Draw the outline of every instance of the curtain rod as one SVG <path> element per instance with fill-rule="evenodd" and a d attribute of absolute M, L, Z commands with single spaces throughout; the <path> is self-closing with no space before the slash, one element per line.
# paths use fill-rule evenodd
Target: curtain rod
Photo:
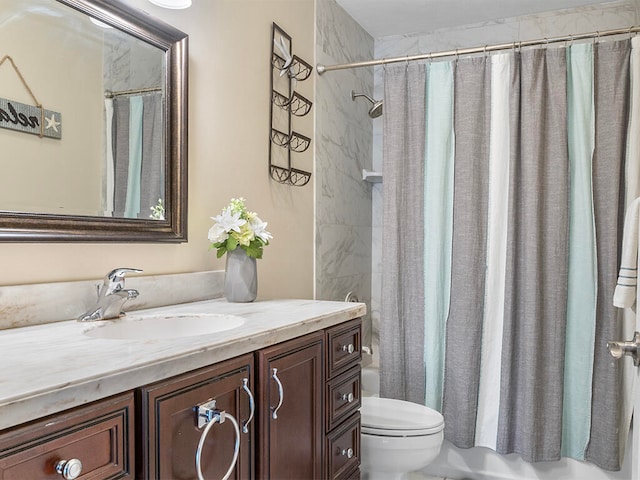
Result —
<path fill-rule="evenodd" d="M 597 39 L 608 36 L 636 33 L 640 32 L 640 26 L 630 26 L 632 27 L 578 34 L 570 34 L 566 36 L 545 38 L 541 39 L 506 43 L 451 50 L 433 53 L 409 55 L 401 57 L 396 57 L 349 63 L 332 65 L 317 64 L 316 69 L 319 75 L 329 71 L 347 69 L 390 64 L 391 63 L 410 62 L 438 58 L 481 53 L 539 45 L 575 41 L 573 40 Z"/>
<path fill-rule="evenodd" d="M 154 92 L 158 91 L 162 91 L 162 87 L 149 87 L 151 88 L 136 89 L 119 91 L 113 92 L 115 91 L 105 91 L 105 98 L 112 98 L 116 96 L 127 95 L 132 95 L 142 93 Z"/>

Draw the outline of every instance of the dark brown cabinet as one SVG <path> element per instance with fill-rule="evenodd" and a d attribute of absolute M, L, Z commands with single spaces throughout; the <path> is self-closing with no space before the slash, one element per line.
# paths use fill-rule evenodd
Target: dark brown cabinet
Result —
<path fill-rule="evenodd" d="M 326 478 L 332 480 L 345 480 L 359 478 L 360 452 L 360 415 L 359 410 L 361 403 L 361 321 L 357 319 L 326 330 L 326 379 L 325 383 L 326 395 L 326 443 L 325 450 Z"/>
<path fill-rule="evenodd" d="M 254 426 L 249 422 L 253 406 L 253 355 L 249 354 L 139 389 L 138 399 L 141 416 L 141 424 L 137 451 L 140 458 L 137 478 L 150 479 L 197 479 L 195 459 L 195 454 L 204 431 L 204 426 L 199 428 L 197 422 L 197 407 L 215 399 L 215 408 L 233 415 L 239 425 L 240 443 L 237 464 L 229 478 L 237 480 L 254 478 L 253 465 Z M 204 478 L 219 479 L 225 475 L 233 459 L 236 434 L 232 421 L 228 420 L 212 426 L 205 438 L 201 452 L 201 467 Z"/>
<path fill-rule="evenodd" d="M 324 332 L 316 332 L 257 352 L 258 380 L 259 453 L 257 467 L 258 479 L 306 479 L 310 480 L 323 478 L 323 442 L 324 438 L 323 419 L 324 368 L 323 360 Z"/>
<path fill-rule="evenodd" d="M 56 415 L 38 420 L 0 433 L 0 479 L 9 480 L 79 478 L 84 479 L 108 479 L 133 478 L 134 464 L 134 401 L 132 392 L 103 400 Z M 62 477 L 65 469 L 68 477 Z"/>

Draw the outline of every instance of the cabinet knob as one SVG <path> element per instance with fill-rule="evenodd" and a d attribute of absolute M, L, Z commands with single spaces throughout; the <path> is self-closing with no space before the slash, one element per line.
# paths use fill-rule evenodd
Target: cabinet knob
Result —
<path fill-rule="evenodd" d="M 347 448 L 349 449 L 344 449 L 341 451 L 341 455 L 344 456 L 345 456 L 349 459 L 350 459 L 354 456 L 354 452 L 352 448 Z"/>
<path fill-rule="evenodd" d="M 77 478 L 81 475 L 82 471 L 82 464 L 80 460 L 75 458 L 68 460 L 61 460 L 56 463 L 55 468 L 56 473 L 60 475 L 66 480 L 73 480 Z"/>
<path fill-rule="evenodd" d="M 348 403 L 352 403 L 353 402 L 355 397 L 354 397 L 353 393 L 349 392 L 351 393 L 345 393 L 341 395 L 342 400 L 348 402 Z"/>
<path fill-rule="evenodd" d="M 355 348 L 353 344 L 351 343 L 347 345 L 343 345 L 341 348 L 342 351 L 351 354 L 355 351 Z"/>

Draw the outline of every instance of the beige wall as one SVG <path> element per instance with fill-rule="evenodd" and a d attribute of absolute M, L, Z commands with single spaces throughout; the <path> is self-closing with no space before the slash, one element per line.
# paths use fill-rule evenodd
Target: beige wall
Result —
<path fill-rule="evenodd" d="M 73 40 L 64 29 L 68 22 L 55 15 L 46 15 L 35 9 L 29 15 L 23 15 L 16 10 L 9 21 L 3 22 L 0 38 L 1 52 L 12 57 L 33 93 L 46 109 L 62 113 L 62 139 L 40 138 L 36 135 L 5 129 L 0 130 L 0 204 L 4 209 L 33 212 L 52 212 L 62 214 L 96 214 L 102 210 L 102 193 L 99 181 L 103 155 L 102 40 L 101 29 L 88 22 L 78 22 L 78 27 L 94 33 L 91 37 L 83 32 L 86 41 L 74 43 L 74 55 L 69 55 L 64 48 Z M 30 105 L 36 104 L 7 60 L 0 69 L 0 97 Z M 3 12 L 16 5 L 3 7 Z"/>
<path fill-rule="evenodd" d="M 224 269 L 224 261 L 215 259 L 215 252 L 208 250 L 207 232 L 211 225 L 210 217 L 219 213 L 231 197 L 244 196 L 250 209 L 256 210 L 275 237 L 259 264 L 259 298 L 284 297 L 310 298 L 313 294 L 313 183 L 301 188 L 280 185 L 269 179 L 267 171 L 271 24 L 274 20 L 293 37 L 294 52 L 314 65 L 314 0 L 195 0 L 189 10 L 172 11 L 155 7 L 145 0 L 130 0 L 129 3 L 176 26 L 190 35 L 189 196 L 189 243 L 174 245 L 148 244 L 0 244 L 0 285 L 5 285 L 99 278 L 115 266 L 140 267 L 148 274 L 155 274 Z M 313 112 L 295 127 L 313 138 Z M 302 169 L 312 169 L 313 156 L 311 148 L 296 159 Z M 313 98 L 314 75 L 297 87 L 308 98 Z"/>

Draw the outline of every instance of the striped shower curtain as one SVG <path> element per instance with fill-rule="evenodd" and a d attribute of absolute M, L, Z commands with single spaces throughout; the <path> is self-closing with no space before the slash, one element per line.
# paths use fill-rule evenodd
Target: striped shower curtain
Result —
<path fill-rule="evenodd" d="M 124 218 L 134 218 L 149 219 L 152 207 L 164 196 L 164 178 L 162 116 L 162 93 L 148 93 L 143 95 L 125 96 L 105 99 L 106 144 L 105 167 L 105 215 Z"/>
<path fill-rule="evenodd" d="M 629 60 L 637 55 L 638 39 L 628 40 L 526 50 L 424 65 L 385 67 L 383 285 L 380 356 L 382 395 L 423 403 L 444 413 L 446 438 L 459 447 L 485 446 L 503 454 L 518 453 L 528 462 L 551 461 L 566 457 L 589 461 L 607 470 L 619 470 L 630 419 L 622 366 L 607 353 L 606 343 L 623 337 L 625 317 L 613 306 L 625 205 L 640 195 L 638 149 L 634 147 L 639 111 L 630 109 L 632 81 L 640 82 L 640 69 Z"/>

